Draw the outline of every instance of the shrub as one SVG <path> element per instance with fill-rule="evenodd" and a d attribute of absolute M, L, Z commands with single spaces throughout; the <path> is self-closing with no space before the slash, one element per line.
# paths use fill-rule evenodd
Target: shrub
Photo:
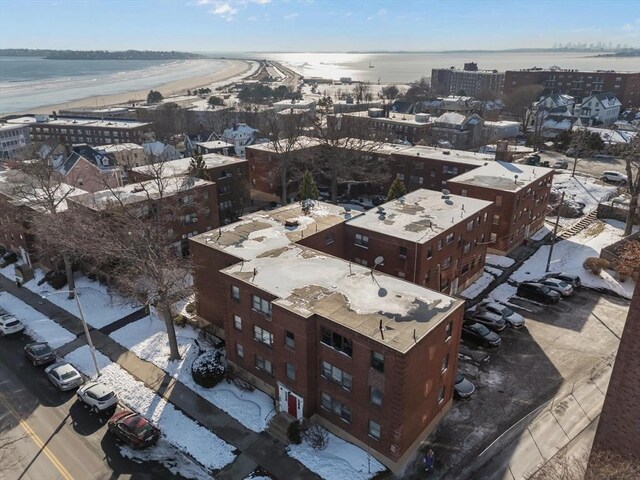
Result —
<path fill-rule="evenodd" d="M 48 275 L 47 282 L 51 287 L 57 290 L 61 289 L 67 285 L 67 280 L 66 273 L 61 271 L 51 271 L 46 275 Z"/>
<path fill-rule="evenodd" d="M 583 268 L 590 270 L 594 275 L 599 275 L 603 269 L 610 268 L 610 262 L 605 259 L 597 257 L 588 257 L 583 263 Z"/>
<path fill-rule="evenodd" d="M 176 326 L 180 327 L 184 327 L 186 324 L 186 319 L 183 315 L 179 314 L 178 314 L 173 317 L 173 322 Z"/>
<path fill-rule="evenodd" d="M 305 433 L 305 438 L 312 448 L 316 450 L 323 450 L 327 447 L 329 440 L 328 432 L 324 428 L 317 424 L 312 424 Z"/>
<path fill-rule="evenodd" d="M 301 426 L 299 421 L 293 421 L 289 426 L 287 430 L 287 434 L 289 442 L 297 445 L 302 442 L 302 435 Z"/>
<path fill-rule="evenodd" d="M 195 302 L 191 302 L 186 305 L 185 310 L 187 313 L 192 315 L 196 313 L 196 307 Z"/>
<path fill-rule="evenodd" d="M 211 350 L 204 353 L 195 359 L 192 365 L 192 376 L 195 382 L 199 385 L 206 388 L 210 388 L 215 386 L 224 378 L 226 369 L 221 360 L 221 353 L 216 350 Z"/>

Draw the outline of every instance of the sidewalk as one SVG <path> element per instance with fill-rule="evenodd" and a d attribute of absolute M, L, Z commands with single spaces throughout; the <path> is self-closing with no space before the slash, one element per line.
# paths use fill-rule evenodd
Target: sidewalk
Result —
<path fill-rule="evenodd" d="M 90 332 L 95 348 L 145 384 L 188 416 L 210 430 L 222 439 L 242 452 L 234 461 L 217 474 L 216 478 L 232 480 L 242 480 L 259 465 L 277 478 L 291 480 L 316 480 L 321 478 L 286 453 L 286 446 L 265 432 L 258 434 L 248 429 L 214 405 L 206 401 L 196 393 L 154 365 L 141 359 L 117 343 L 102 331 L 89 327 Z M 75 340 L 57 349 L 58 355 L 63 356 L 81 346 L 87 345 L 81 320 L 56 305 L 25 288 L 18 288 L 15 283 L 0 274 L 0 290 L 6 291 L 53 320 L 77 336 Z"/>
<path fill-rule="evenodd" d="M 521 420 L 502 435 L 478 456 L 477 460 L 467 467 L 462 478 L 473 478 L 491 480 L 519 480 L 527 478 L 555 456 L 559 450 L 568 445 L 596 420 L 601 411 L 612 370 L 612 365 L 606 364 L 596 373 L 576 383 L 571 391 L 557 396 Z"/>

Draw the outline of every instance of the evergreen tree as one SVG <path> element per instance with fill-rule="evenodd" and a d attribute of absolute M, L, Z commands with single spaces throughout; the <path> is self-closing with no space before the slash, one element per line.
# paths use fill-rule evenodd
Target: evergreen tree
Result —
<path fill-rule="evenodd" d="M 161 102 L 164 98 L 162 94 L 158 91 L 150 90 L 147 97 L 147 103 L 151 104 L 153 103 L 157 103 Z"/>
<path fill-rule="evenodd" d="M 302 201 L 309 199 L 316 201 L 319 195 L 317 186 L 313 177 L 307 169 L 303 175 L 299 194 Z"/>
<path fill-rule="evenodd" d="M 398 198 L 402 197 L 406 194 L 406 190 L 404 182 L 399 179 L 401 178 L 396 177 L 389 189 L 387 196 L 387 201 L 391 201 Z"/>
<path fill-rule="evenodd" d="M 211 180 L 207 170 L 206 164 L 201 154 L 194 154 L 189 164 L 189 172 L 190 176 L 199 178 L 205 180 Z"/>

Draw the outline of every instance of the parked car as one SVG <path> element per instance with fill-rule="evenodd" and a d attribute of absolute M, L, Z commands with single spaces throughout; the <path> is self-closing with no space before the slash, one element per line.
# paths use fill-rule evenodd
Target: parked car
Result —
<path fill-rule="evenodd" d="M 548 304 L 556 303 L 561 299 L 561 294 L 556 291 L 552 290 L 547 286 L 536 282 L 522 282 L 517 289 L 517 295 L 524 298 Z"/>
<path fill-rule="evenodd" d="M 94 381 L 90 381 L 79 388 L 77 392 L 78 401 L 88 407 L 95 413 L 99 413 L 116 407 L 118 400 L 116 393 L 112 389 L 101 383 Z"/>
<path fill-rule="evenodd" d="M 577 275 L 560 272 L 561 273 L 551 273 L 547 274 L 544 278 L 555 278 L 563 281 L 571 285 L 575 289 L 581 286 L 581 278 Z"/>
<path fill-rule="evenodd" d="M 484 310 L 502 316 L 508 325 L 513 328 L 522 328 L 525 324 L 524 318 L 507 306 L 497 302 L 485 302 L 477 305 L 477 311 Z"/>
<path fill-rule="evenodd" d="M 49 366 L 45 369 L 45 373 L 51 382 L 62 391 L 70 390 L 84 384 L 84 379 L 75 367 L 66 361 L 59 361 Z"/>
<path fill-rule="evenodd" d="M 16 253 L 12 251 L 9 251 L 0 256 L 0 268 L 4 268 L 11 264 L 17 262 L 18 258 Z"/>
<path fill-rule="evenodd" d="M 133 448 L 143 448 L 157 443 L 160 435 L 160 430 L 140 414 L 127 410 L 122 410 L 114 414 L 108 422 L 108 431 Z"/>
<path fill-rule="evenodd" d="M 557 169 L 568 169 L 569 163 L 567 160 L 558 160 L 552 164 L 552 168 Z"/>
<path fill-rule="evenodd" d="M 56 356 L 55 352 L 47 343 L 43 342 L 33 342 L 28 344 L 24 348 L 25 355 L 27 356 L 34 366 L 43 365 L 56 361 Z"/>
<path fill-rule="evenodd" d="M 620 172 L 612 171 L 605 171 L 602 175 L 601 179 L 606 182 L 619 183 L 626 183 L 627 179 L 626 175 Z"/>
<path fill-rule="evenodd" d="M 470 321 L 479 323 L 484 325 L 494 331 L 499 332 L 506 328 L 506 322 L 502 315 L 497 314 L 484 310 L 477 310 L 470 313 L 467 317 Z"/>
<path fill-rule="evenodd" d="M 464 322 L 462 328 L 462 336 L 469 340 L 477 343 L 485 347 L 498 347 L 501 343 L 501 338 L 497 333 L 493 332 L 483 325 L 476 322 Z"/>
<path fill-rule="evenodd" d="M 12 314 L 4 313 L 0 315 L 0 337 L 3 336 L 18 333 L 24 330 L 24 325 L 16 318 Z"/>
<path fill-rule="evenodd" d="M 549 278 L 540 281 L 540 283 L 559 293 L 563 296 L 567 297 L 572 295 L 573 291 L 573 287 L 569 284 L 559 279 L 555 278 Z"/>
<path fill-rule="evenodd" d="M 475 389 L 475 385 L 460 373 L 456 372 L 455 382 L 454 387 L 454 396 L 457 398 L 468 398 L 474 393 Z"/>

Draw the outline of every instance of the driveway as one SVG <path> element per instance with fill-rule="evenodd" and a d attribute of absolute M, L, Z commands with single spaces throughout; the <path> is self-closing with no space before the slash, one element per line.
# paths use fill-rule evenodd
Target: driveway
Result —
<path fill-rule="evenodd" d="M 460 471 L 503 432 L 546 401 L 564 391 L 570 391 L 574 382 L 582 379 L 612 357 L 617 348 L 629 305 L 627 300 L 581 288 L 574 296 L 563 300 L 557 305 L 543 307 L 527 301 L 518 301 L 522 307 L 518 310 L 526 319 L 526 327 L 521 330 L 507 329 L 501 333 L 503 340 L 501 347 L 495 350 L 485 350 L 462 343 L 459 356 L 459 368 L 476 386 L 476 392 L 472 399 L 455 403 L 452 409 L 441 423 L 431 440 L 436 456 L 436 469 L 429 478 L 462 479 Z M 408 478 L 423 478 L 417 468 Z"/>

